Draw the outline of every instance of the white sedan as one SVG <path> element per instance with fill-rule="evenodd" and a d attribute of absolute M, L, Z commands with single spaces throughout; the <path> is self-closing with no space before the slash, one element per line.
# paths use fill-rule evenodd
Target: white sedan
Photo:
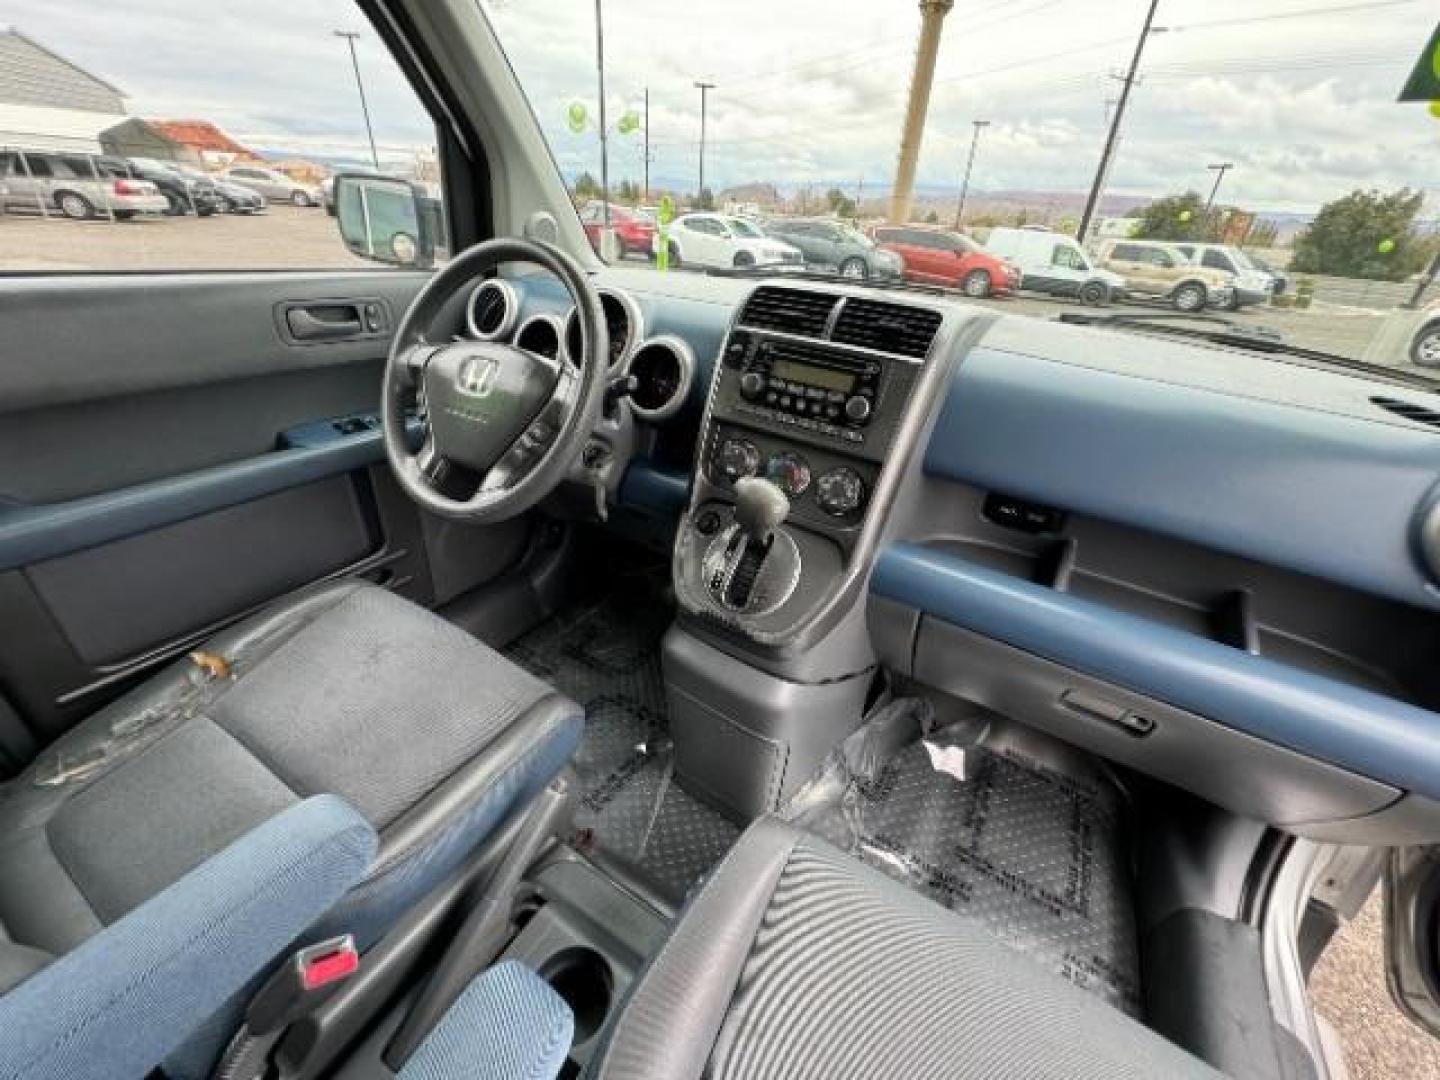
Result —
<path fill-rule="evenodd" d="M 793 245 L 768 236 L 754 223 L 738 217 L 711 213 L 688 213 L 677 218 L 669 224 L 667 241 L 670 266 L 689 265 L 720 267 L 738 267 L 788 264 L 803 265 L 803 254 Z M 651 249 L 658 254 L 660 237 L 658 231 Z"/>

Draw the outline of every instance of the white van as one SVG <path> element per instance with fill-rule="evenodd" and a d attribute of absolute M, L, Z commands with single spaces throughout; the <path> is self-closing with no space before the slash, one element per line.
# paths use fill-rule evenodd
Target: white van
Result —
<path fill-rule="evenodd" d="M 1064 296 L 1075 296 L 1088 306 L 1101 304 L 1124 297 L 1125 281 L 1118 275 L 1096 266 L 1074 238 L 1048 230 L 1003 227 L 993 229 L 985 245 L 990 252 L 1017 265 L 1021 272 L 1021 288 Z"/>

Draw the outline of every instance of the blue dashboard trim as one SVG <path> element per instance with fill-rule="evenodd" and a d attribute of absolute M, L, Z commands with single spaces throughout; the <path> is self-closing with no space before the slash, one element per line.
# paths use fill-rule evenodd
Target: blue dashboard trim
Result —
<path fill-rule="evenodd" d="M 1405 789 L 1440 799 L 1440 715 L 1389 697 L 1320 676 L 974 564 L 956 555 L 910 543 L 896 543 L 880 552 L 870 585 L 872 592 L 1012 646 L 1194 712 L 1260 738 Z"/>
<path fill-rule="evenodd" d="M 633 461 L 626 472 L 619 491 L 619 500 L 622 504 L 647 510 L 671 518 L 679 518 L 685 509 L 689 499 L 690 473 L 660 468 L 646 458 Z"/>
<path fill-rule="evenodd" d="M 1109 371 L 981 346 L 972 351 L 952 381 L 923 462 L 927 473 L 1150 530 L 1429 608 L 1440 608 L 1440 596 L 1417 555 L 1416 514 L 1440 476 L 1440 436 L 1422 430 Z"/>

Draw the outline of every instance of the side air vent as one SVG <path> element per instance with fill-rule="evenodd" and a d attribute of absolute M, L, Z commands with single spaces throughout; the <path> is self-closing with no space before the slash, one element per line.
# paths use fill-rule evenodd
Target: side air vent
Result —
<path fill-rule="evenodd" d="M 839 298 L 834 294 L 773 286 L 761 286 L 754 291 L 746 303 L 739 321 L 744 326 L 818 338 L 822 336 L 828 319 Z"/>
<path fill-rule="evenodd" d="M 940 313 L 932 310 L 863 299 L 849 298 L 842 309 L 832 334 L 833 341 L 916 358 L 925 358 L 942 321 Z"/>
<path fill-rule="evenodd" d="M 1392 413 L 1412 421 L 1428 425 L 1440 429 L 1440 411 L 1411 401 L 1383 396 L 1371 396 L 1370 402 Z"/>

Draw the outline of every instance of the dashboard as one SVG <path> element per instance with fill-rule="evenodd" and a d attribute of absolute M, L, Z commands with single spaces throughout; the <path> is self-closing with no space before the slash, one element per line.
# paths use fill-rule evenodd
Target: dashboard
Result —
<path fill-rule="evenodd" d="M 829 642 L 861 612 L 873 656 L 899 676 L 1005 712 L 1119 763 L 1303 834 L 1362 843 L 1440 836 L 1440 426 L 1435 394 L 1245 351 L 1000 314 L 943 297 L 825 283 L 761 282 L 615 267 L 601 272 L 614 368 L 639 380 L 630 400 L 637 435 L 616 487 L 617 510 L 670 515 L 677 594 L 684 618 L 728 652 L 803 681 L 828 676 L 794 657 L 834 653 Z M 729 529 L 738 478 L 766 476 L 785 493 L 801 571 L 783 602 L 764 611 L 737 610 L 706 585 L 716 536 Z M 512 330 L 535 316 L 567 320 L 565 295 L 541 278 L 512 279 L 514 316 L 475 304 L 482 325 Z"/>

